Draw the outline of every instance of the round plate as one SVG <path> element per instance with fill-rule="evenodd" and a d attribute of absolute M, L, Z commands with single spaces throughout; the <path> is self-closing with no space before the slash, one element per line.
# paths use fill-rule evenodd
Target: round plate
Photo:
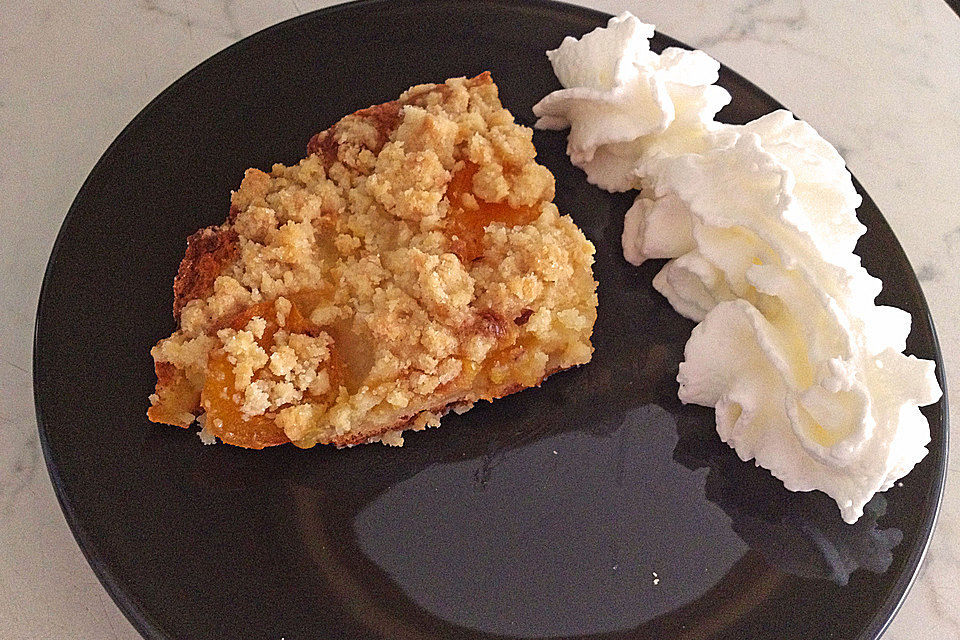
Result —
<path fill-rule="evenodd" d="M 411 435 L 400 450 L 372 444 L 351 449 L 279 447 L 260 452 L 201 444 L 195 432 L 147 423 L 145 411 L 154 382 L 150 346 L 173 330 L 171 282 L 191 231 L 222 221 L 245 168 L 298 161 L 310 136 L 353 110 L 392 99 L 411 85 L 491 70 L 504 103 L 522 124 L 533 125 L 532 104 L 558 86 L 543 51 L 606 22 L 608 15 L 572 6 L 544 3 L 471 2 L 363 2 L 304 15 L 255 34 L 206 61 L 167 89 L 135 118 L 96 164 L 65 219 L 46 272 L 37 317 L 34 373 L 38 422 L 49 471 L 68 522 L 95 572 L 136 628 L 148 638 L 586 638 L 876 638 L 891 618 L 916 573 L 934 524 L 944 479 L 947 443 L 946 400 L 925 409 L 932 431 L 930 454 L 896 487 L 874 499 L 857 525 L 842 524 L 836 506 L 821 493 L 791 494 L 766 471 L 742 462 L 715 434 L 712 410 L 678 403 L 676 373 L 691 327 L 650 286 L 657 262 L 635 269 L 622 259 L 619 237 L 632 194 L 611 195 L 592 187 L 565 157 L 565 132 L 536 132 L 539 159 L 557 176 L 557 203 L 596 244 L 600 303 L 591 364 L 553 377 L 542 386 L 443 420 L 443 427 Z M 907 352 L 936 360 L 942 386 L 942 361 L 927 307 L 906 256 L 867 194 L 858 215 L 869 230 L 858 247 L 868 270 L 885 281 L 880 302 L 902 306 L 915 318 Z M 728 69 L 719 81 L 734 97 L 720 119 L 743 123 L 780 105 Z M 677 43 L 658 34 L 655 49 Z"/>

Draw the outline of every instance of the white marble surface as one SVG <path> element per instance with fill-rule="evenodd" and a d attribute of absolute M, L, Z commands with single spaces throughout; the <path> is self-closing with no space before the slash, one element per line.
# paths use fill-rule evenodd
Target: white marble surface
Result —
<path fill-rule="evenodd" d="M 0 191 L 5 195 L 0 217 L 0 637 L 11 640 L 129 638 L 138 637 L 95 578 L 69 532 L 56 501 L 39 451 L 31 391 L 31 347 L 34 312 L 44 266 L 63 216 L 89 170 L 126 123 L 156 94 L 197 63 L 242 37 L 281 20 L 330 3 L 305 0 L 125 0 L 97 2 L 72 0 L 3 0 L 0 14 Z M 960 53 L 960 21 L 942 0 L 696 0 L 675 1 L 598 0 L 584 3 L 614 13 L 626 8 L 670 35 L 705 50 L 766 90 L 835 143 L 892 225 L 918 273 L 931 306 L 944 351 L 953 407 L 960 407 L 960 273 Z M 886 640 L 960 638 L 960 438 L 955 440 L 944 509 L 920 578 L 885 636 Z"/>

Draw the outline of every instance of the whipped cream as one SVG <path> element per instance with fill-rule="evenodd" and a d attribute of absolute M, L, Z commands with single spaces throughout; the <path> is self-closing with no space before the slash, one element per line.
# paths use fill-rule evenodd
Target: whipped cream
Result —
<path fill-rule="evenodd" d="M 535 107 L 541 127 L 571 126 L 568 152 L 590 181 L 611 191 L 638 186 L 642 192 L 625 216 L 623 243 L 625 259 L 636 265 L 650 258 L 669 258 L 652 283 L 680 314 L 699 322 L 688 342 L 678 376 L 681 401 L 715 407 L 718 434 L 746 461 L 753 459 L 794 491 L 822 490 L 836 500 L 845 522 L 856 522 L 870 498 L 908 473 L 926 454 L 930 427 L 918 408 L 941 398 L 933 362 L 902 354 L 912 318 L 900 309 L 874 304 L 882 283 L 868 274 L 852 250 L 865 230 L 854 213 L 861 202 L 842 158 L 813 128 L 782 109 L 742 126 L 714 122 L 715 113 L 730 100 L 709 89 L 717 78 L 715 62 L 699 52 L 688 52 L 686 64 L 671 65 L 648 50 L 652 28 L 626 13 L 578 41 L 568 38 L 549 57 L 565 89 L 548 96 Z"/>
<path fill-rule="evenodd" d="M 551 93 L 532 108 L 538 119 L 535 127 L 543 129 L 570 129 L 567 150 L 573 164 L 585 170 L 589 182 L 609 191 L 624 191 L 639 187 L 637 166 L 643 159 L 664 153 L 701 151 L 705 135 L 719 126 L 712 118 L 731 98 L 726 90 L 714 84 L 718 80 L 719 63 L 700 51 L 668 48 L 658 55 L 650 50 L 649 43 L 655 28 L 626 12 L 611 19 L 606 28 L 599 28 L 578 39 L 566 37 L 558 49 L 546 53 L 564 89 Z"/>

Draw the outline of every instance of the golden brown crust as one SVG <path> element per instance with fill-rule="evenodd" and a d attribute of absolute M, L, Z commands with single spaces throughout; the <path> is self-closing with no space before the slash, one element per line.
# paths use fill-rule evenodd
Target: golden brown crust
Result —
<path fill-rule="evenodd" d="M 394 423 L 363 434 L 347 434 L 335 438 L 329 443 L 339 447 L 347 447 L 374 441 L 386 434 L 403 431 L 408 429 L 421 430 L 427 426 L 433 426 L 429 421 L 438 420 L 451 411 L 461 407 L 469 408 L 473 403 L 458 399 L 451 401 L 447 401 L 400 418 Z M 540 380 L 533 384 L 510 383 L 482 398 L 476 398 L 490 401 L 502 398 L 530 387 L 537 387 L 549 377 L 570 367 L 558 367 L 545 373 Z M 418 419 L 423 421 L 423 425 L 418 425 Z"/>
<path fill-rule="evenodd" d="M 389 135 L 397 126 L 400 120 L 401 104 L 397 99 L 386 103 L 359 110 L 349 116 L 370 125 L 375 133 L 369 140 L 365 141 L 364 147 L 374 153 L 379 153 L 383 146 L 387 142 Z M 324 161 L 324 165 L 328 167 L 338 160 L 337 155 L 339 147 L 338 135 L 342 129 L 339 122 L 328 129 L 313 136 L 308 143 L 307 148 L 308 154 L 320 154 Z"/>
<path fill-rule="evenodd" d="M 189 301 L 206 297 L 212 292 L 214 281 L 223 271 L 225 266 L 235 259 L 238 248 L 238 235 L 236 231 L 219 227 L 208 227 L 198 231 L 188 238 L 185 255 L 180 264 L 173 284 L 174 294 L 173 310 L 175 318 L 179 321 L 182 309 Z"/>
<path fill-rule="evenodd" d="M 380 152 L 394 130 L 395 131 L 401 120 L 402 109 L 404 105 L 424 106 L 426 98 L 432 93 L 438 93 L 443 97 L 449 96 L 450 90 L 447 85 L 423 85 L 414 88 L 404 94 L 403 98 L 361 109 L 347 116 L 329 128 L 313 136 L 307 144 L 307 154 L 319 154 L 328 168 L 338 160 L 338 151 L 343 140 L 344 124 L 361 122 L 369 126 L 373 132 L 372 136 L 362 140 L 362 147 L 375 154 Z M 493 84 L 492 75 L 486 71 L 465 81 L 465 87 L 472 88 Z"/>
<path fill-rule="evenodd" d="M 148 409 L 148 417 L 151 421 L 174 425 L 186 428 L 192 424 L 200 411 L 200 394 L 198 389 L 192 384 L 184 373 L 169 362 L 157 361 L 154 366 L 157 379 L 156 389 L 159 400 Z"/>

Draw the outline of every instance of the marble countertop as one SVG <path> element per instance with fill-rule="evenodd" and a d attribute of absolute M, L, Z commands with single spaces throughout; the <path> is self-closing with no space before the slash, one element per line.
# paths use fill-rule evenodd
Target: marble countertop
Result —
<path fill-rule="evenodd" d="M 7 194 L 0 217 L 0 637 L 10 640 L 128 638 L 139 637 L 95 578 L 70 533 L 55 498 L 39 448 L 32 398 L 31 359 L 33 321 L 43 270 L 62 219 L 87 174 L 113 139 L 149 100 L 193 66 L 242 37 L 287 18 L 332 3 L 308 0 L 127 0 L 98 3 L 78 0 L 13 0 L 0 10 L 0 191 Z M 688 0 L 668 3 L 652 0 L 597 0 L 583 3 L 615 14 L 627 8 L 666 34 L 703 49 L 771 94 L 833 142 L 889 221 L 917 271 L 939 330 L 947 368 L 951 406 L 960 407 L 960 213 L 960 20 L 942 0 L 877 0 L 866 5 L 858 0 Z M 955 438 L 943 511 L 920 577 L 885 636 L 887 640 L 960 638 L 960 438 Z"/>

